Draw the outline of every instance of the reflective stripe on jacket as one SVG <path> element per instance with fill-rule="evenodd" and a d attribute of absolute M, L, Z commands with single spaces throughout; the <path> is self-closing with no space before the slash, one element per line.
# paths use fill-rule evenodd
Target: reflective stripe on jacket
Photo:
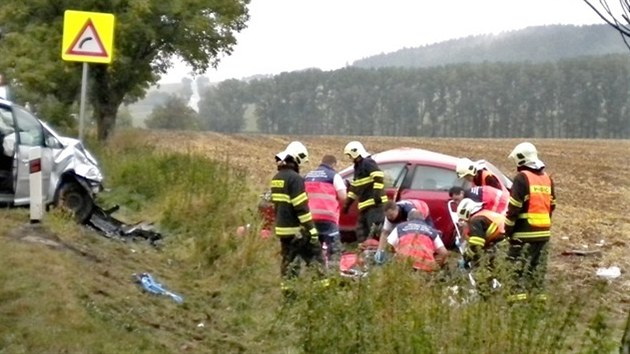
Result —
<path fill-rule="evenodd" d="M 555 202 L 553 182 L 551 178 L 542 170 L 521 169 L 514 179 L 514 183 L 507 213 L 506 228 L 508 229 L 506 233 L 512 237 L 526 241 L 535 241 L 548 239 L 551 235 L 551 215 Z"/>
<path fill-rule="evenodd" d="M 487 229 L 485 230 L 485 234 L 483 235 L 485 239 L 485 246 L 495 242 L 503 236 L 505 232 L 505 216 L 496 212 L 489 210 L 483 209 L 472 216 L 473 220 L 476 217 L 484 217 L 490 220 L 491 222 Z"/>
<path fill-rule="evenodd" d="M 271 201 L 273 202 L 275 210 L 275 234 L 280 237 L 291 237 L 300 234 L 303 230 L 307 232 L 312 236 L 318 234 L 314 226 L 311 213 L 308 207 L 308 197 L 305 191 L 303 178 L 296 172 L 289 168 L 281 167 L 271 181 Z"/>
<path fill-rule="evenodd" d="M 310 172 L 305 176 L 305 186 L 309 201 L 308 205 L 313 217 L 313 221 L 328 221 L 338 223 L 340 211 L 340 207 L 337 197 L 337 192 L 334 186 L 334 178 L 336 173 L 333 169 L 326 165 L 320 165 L 317 169 Z"/>
<path fill-rule="evenodd" d="M 354 163 L 354 177 L 349 189 L 346 203 L 350 204 L 357 199 L 359 212 L 370 207 L 383 204 L 387 202 L 388 198 L 384 190 L 384 173 L 379 168 L 376 162 L 370 157 L 366 157 Z"/>
<path fill-rule="evenodd" d="M 533 173 L 529 171 L 523 171 L 529 183 L 529 201 L 527 210 L 525 212 L 518 215 L 518 219 L 526 219 L 531 226 L 543 228 L 549 228 L 551 225 L 551 181 L 546 173 L 539 175 Z"/>

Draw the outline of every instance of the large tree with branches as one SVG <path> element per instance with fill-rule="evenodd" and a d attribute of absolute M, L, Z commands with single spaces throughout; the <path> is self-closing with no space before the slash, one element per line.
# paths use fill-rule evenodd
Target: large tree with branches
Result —
<path fill-rule="evenodd" d="M 46 1 L 38 0 L 1 0 L 0 5 L 0 21 L 3 36 L 0 42 L 0 72 L 4 72 L 18 87 L 28 92 L 35 92 L 42 96 L 52 96 L 66 106 L 77 102 L 81 73 L 80 64 L 61 61 L 60 53 L 64 11 L 68 9 L 98 12 L 113 13 L 116 17 L 114 45 L 114 60 L 111 65 L 91 64 L 89 73 L 89 102 L 93 108 L 99 140 L 106 140 L 115 125 L 116 115 L 121 103 L 131 101 L 143 96 L 147 88 L 158 80 L 172 65 L 173 58 L 179 57 L 198 74 L 216 66 L 222 54 L 230 54 L 236 42 L 235 33 L 243 29 L 248 19 L 247 0 L 153 0 L 137 1 L 115 0 L 83 0 L 79 2 L 67 0 Z"/>

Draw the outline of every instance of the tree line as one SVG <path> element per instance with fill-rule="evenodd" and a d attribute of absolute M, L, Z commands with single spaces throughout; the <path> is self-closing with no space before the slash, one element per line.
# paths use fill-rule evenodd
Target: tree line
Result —
<path fill-rule="evenodd" d="M 566 138 L 630 138 L 630 104 L 629 100 L 630 76 L 630 60 L 624 55 L 597 56 L 543 63 L 502 63 L 458 64 L 427 68 L 389 68 L 365 69 L 350 67 L 326 72 L 316 69 L 281 74 L 274 77 L 249 81 L 228 80 L 202 90 L 198 118 L 202 129 L 224 132 L 240 132 L 245 127 L 245 110 L 255 119 L 259 132 L 279 134 L 355 135 L 506 138 L 513 137 Z"/>

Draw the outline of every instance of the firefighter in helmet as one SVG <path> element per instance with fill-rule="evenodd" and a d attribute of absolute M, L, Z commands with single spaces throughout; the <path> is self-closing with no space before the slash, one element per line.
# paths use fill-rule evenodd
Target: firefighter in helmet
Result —
<path fill-rule="evenodd" d="M 354 164 L 354 173 L 353 180 L 350 184 L 346 200 L 342 212 L 347 213 L 351 205 L 357 200 L 358 205 L 359 215 L 358 226 L 356 232 L 358 242 L 362 242 L 370 238 L 378 238 L 380 229 L 384 221 L 383 204 L 387 202 L 388 198 L 384 191 L 384 174 L 375 161 L 374 161 L 361 143 L 357 141 L 351 141 L 344 147 L 344 155 L 348 157 Z"/>
<path fill-rule="evenodd" d="M 298 276 L 299 268 L 295 259 L 300 257 L 309 265 L 314 262 L 323 265 L 323 261 L 318 233 L 313 222 L 313 218 L 308 205 L 308 197 L 306 193 L 304 179 L 299 173 L 300 165 L 308 161 L 308 151 L 301 142 L 295 141 L 289 144 L 286 149 L 275 156 L 278 171 L 271 181 L 271 199 L 275 209 L 275 235 L 280 239 L 282 260 L 281 265 L 281 274 L 286 280 Z M 289 290 L 285 282 L 282 290 Z"/>
<path fill-rule="evenodd" d="M 511 296 L 512 301 L 525 299 L 532 295 L 542 300 L 547 297 L 542 293 L 547 264 L 548 243 L 551 235 L 552 214 L 555 208 L 556 203 L 554 183 L 552 179 L 545 171 L 545 164 L 538 157 L 538 151 L 532 143 L 524 142 L 517 145 L 508 156 L 516 165 L 517 173 L 513 180 L 505 223 L 505 233 L 510 242 L 510 247 L 507 258 L 514 263 L 514 275 L 513 280 L 516 291 Z"/>
<path fill-rule="evenodd" d="M 504 191 L 508 194 L 507 190 L 495 175 L 490 172 L 482 161 L 473 162 L 473 161 L 467 158 L 460 158 L 456 165 L 456 171 L 458 178 L 463 178 L 470 182 L 475 186 L 490 186 Z"/>

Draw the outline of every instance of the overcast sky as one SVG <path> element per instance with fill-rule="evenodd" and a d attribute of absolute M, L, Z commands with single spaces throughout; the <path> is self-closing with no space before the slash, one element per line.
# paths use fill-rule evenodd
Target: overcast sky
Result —
<path fill-rule="evenodd" d="M 212 83 L 232 78 L 241 78 L 258 74 L 273 74 L 313 67 L 329 70 L 338 69 L 359 59 L 376 54 L 392 52 L 405 47 L 415 47 L 470 35 L 496 33 L 537 25 L 554 24 L 594 24 L 603 22 L 583 0 L 310 0 L 252 0 L 249 6 L 250 19 L 246 29 L 237 34 L 238 42 L 231 56 L 223 58 L 217 69 L 211 69 L 206 74 Z M 179 64 L 161 79 L 161 83 L 180 82 L 183 76 L 189 75 L 189 70 L 184 64 Z"/>

